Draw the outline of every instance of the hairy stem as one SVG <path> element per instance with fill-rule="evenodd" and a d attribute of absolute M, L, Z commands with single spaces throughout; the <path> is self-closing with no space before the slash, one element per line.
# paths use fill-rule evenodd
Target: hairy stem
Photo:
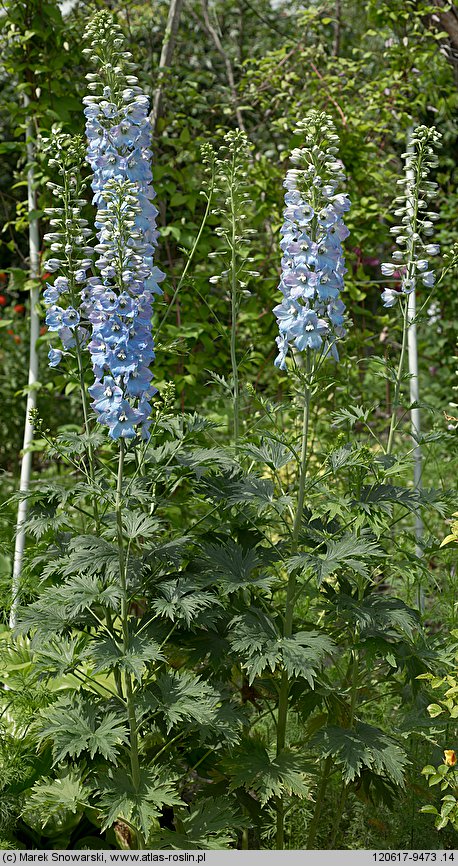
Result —
<path fill-rule="evenodd" d="M 307 454 L 310 408 L 310 350 L 307 349 L 307 376 L 304 391 L 304 399 L 299 476 L 299 484 L 298 497 L 292 537 L 292 556 L 297 552 L 299 534 L 301 526 L 304 501 L 307 464 Z M 287 726 L 289 690 L 290 684 L 287 672 L 283 670 L 280 683 L 277 723 L 277 746 L 276 751 L 277 757 L 285 747 Z M 292 636 L 293 629 L 293 622 L 296 587 L 296 576 L 293 570 L 288 578 L 283 635 L 286 639 Z M 284 804 L 283 797 L 278 797 L 277 802 L 276 849 L 284 850 Z"/>
<path fill-rule="evenodd" d="M 119 563 L 120 582 L 122 591 L 121 610 L 121 622 L 123 646 L 124 652 L 128 651 L 130 644 L 130 636 L 128 610 L 127 575 L 122 518 L 122 507 L 123 487 L 125 444 L 121 437 L 120 444 L 115 507 Z M 140 777 L 138 729 L 131 675 L 125 671 L 124 679 L 129 729 L 130 760 L 132 780 L 134 787 L 138 792 L 140 785 Z M 143 850 L 145 843 L 141 831 L 137 830 L 137 848 Z"/>
<path fill-rule="evenodd" d="M 394 442 L 394 435 L 397 428 L 397 412 L 400 402 L 400 393 L 407 346 L 408 332 L 408 305 L 406 301 L 404 306 L 403 315 L 403 331 L 401 351 L 395 384 L 391 417 L 386 454 L 391 454 Z"/>
<path fill-rule="evenodd" d="M 233 426 L 235 447 L 237 447 L 239 439 L 239 383 L 238 368 L 236 350 L 236 335 L 238 306 L 237 275 L 236 236 L 236 228 L 237 230 L 234 196 L 233 195 L 234 189 L 233 185 L 234 179 L 235 157 L 235 150 L 233 156 L 233 167 L 231 189 L 231 296 L 231 343 L 230 347 L 233 384 Z"/>
<path fill-rule="evenodd" d="M 332 757 L 328 756 L 325 761 L 323 772 L 315 803 L 315 807 L 311 823 L 310 824 L 307 842 L 307 850 L 313 849 L 318 828 L 327 787 L 332 764 Z"/>

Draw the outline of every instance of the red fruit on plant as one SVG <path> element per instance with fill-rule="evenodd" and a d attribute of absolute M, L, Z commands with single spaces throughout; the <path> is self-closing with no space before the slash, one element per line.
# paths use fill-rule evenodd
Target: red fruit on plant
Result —
<path fill-rule="evenodd" d="M 43 336 L 47 331 L 47 327 L 45 326 L 41 326 L 40 329 L 40 335 Z"/>
<path fill-rule="evenodd" d="M 25 312 L 25 308 L 24 304 L 16 304 L 14 307 L 14 312 L 18 314 L 18 315 L 26 313 Z"/>
<path fill-rule="evenodd" d="M 0 306 L 6 306 L 8 302 L 8 301 L 5 295 L 0 295 Z"/>

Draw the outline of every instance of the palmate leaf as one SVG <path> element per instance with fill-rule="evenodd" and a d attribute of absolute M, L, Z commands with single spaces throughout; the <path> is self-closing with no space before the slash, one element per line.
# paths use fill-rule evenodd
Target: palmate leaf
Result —
<path fill-rule="evenodd" d="M 252 572 L 264 564 L 257 550 L 253 548 L 246 550 L 232 539 L 228 539 L 224 544 L 206 544 L 203 548 L 205 557 L 204 564 L 210 566 L 212 573 L 216 572 L 218 586 L 227 594 L 244 588 L 259 587 L 263 589 L 268 589 L 274 580 L 274 576 L 253 576 Z"/>
<path fill-rule="evenodd" d="M 168 733 L 178 723 L 188 722 L 192 724 L 212 726 L 217 718 L 217 712 L 219 697 L 209 684 L 187 672 L 180 673 L 168 672 L 160 675 L 150 687 L 147 695 L 150 707 L 156 713 L 163 716 Z"/>
<path fill-rule="evenodd" d="M 63 454 L 70 456 L 75 454 L 78 455 L 85 455 L 89 447 L 96 449 L 105 442 L 103 434 L 93 430 L 91 433 L 67 432 L 56 437 L 56 449 L 51 445 L 48 452 L 56 456 Z"/>
<path fill-rule="evenodd" d="M 130 674 L 136 681 L 141 682 L 147 666 L 151 661 L 164 661 L 164 657 L 160 650 L 160 645 L 146 635 L 131 637 L 128 650 L 124 650 L 111 638 L 101 639 L 93 641 L 88 649 L 87 655 L 89 659 L 95 662 L 93 673 L 118 669 Z"/>
<path fill-rule="evenodd" d="M 313 689 L 314 680 L 326 657 L 332 654 L 336 649 L 334 642 L 322 632 L 314 631 L 309 632 L 299 632 L 290 638 L 282 638 L 282 660 L 289 677 L 304 677 Z"/>
<path fill-rule="evenodd" d="M 104 583 L 101 579 L 94 576 L 81 575 L 73 577 L 63 585 L 56 587 L 49 587 L 43 591 L 38 600 L 27 606 L 20 609 L 18 619 L 17 632 L 22 633 L 34 632 L 34 642 L 36 643 L 41 639 L 47 640 L 52 636 L 66 631 L 75 623 L 84 611 L 89 610 L 94 605 L 101 605 L 116 610 L 121 598 L 121 589 L 117 583 Z"/>
<path fill-rule="evenodd" d="M 246 613 L 236 617 L 230 623 L 229 641 L 233 650 L 243 658 L 242 667 L 248 672 L 250 685 L 267 667 L 273 672 L 281 658 L 280 646 L 281 637 L 275 625 L 263 611 L 252 607 Z"/>
<path fill-rule="evenodd" d="M 27 807 L 39 811 L 42 816 L 43 826 L 45 827 L 49 820 L 58 815 L 64 810 L 74 814 L 88 805 L 91 788 L 87 783 L 83 783 L 80 770 L 72 768 L 66 768 L 61 775 L 54 779 L 50 778 L 45 778 L 35 783 L 30 793 L 27 803 Z"/>
<path fill-rule="evenodd" d="M 90 575 L 104 573 L 109 577 L 117 577 L 119 570 L 119 553 L 118 546 L 101 537 L 89 535 L 82 535 L 74 538 L 70 541 L 68 559 L 62 570 L 63 577 L 84 573 Z"/>
<path fill-rule="evenodd" d="M 276 497 L 274 484 L 270 479 L 259 477 L 255 475 L 250 475 L 243 479 L 236 490 L 228 498 L 228 504 L 233 505 L 246 503 L 250 503 L 257 506 L 261 514 L 267 507 L 273 507 L 278 511 L 280 502 L 283 510 L 289 497 Z"/>
<path fill-rule="evenodd" d="M 319 554 L 302 553 L 290 558 L 287 563 L 288 570 L 292 571 L 298 568 L 305 570 L 312 570 L 315 574 L 319 587 L 324 579 L 338 570 L 343 568 L 352 569 L 367 579 L 370 574 L 364 559 L 381 558 L 387 556 L 373 539 L 362 534 L 358 536 L 348 533 L 338 540 L 327 542 L 327 548 L 325 553 Z"/>
<path fill-rule="evenodd" d="M 328 458 L 334 473 L 344 466 L 353 466 L 364 465 L 362 456 L 359 450 L 354 448 L 351 444 L 345 444 L 345 445 L 332 451 Z"/>
<path fill-rule="evenodd" d="M 19 501 L 26 500 L 29 507 L 29 513 L 33 513 L 33 506 L 37 505 L 40 510 L 49 514 L 51 508 L 54 512 L 58 505 L 64 505 L 73 494 L 73 486 L 66 486 L 62 483 L 55 481 L 46 481 L 40 480 L 40 482 L 32 483 L 28 491 L 15 491 L 6 503 L 16 503 Z"/>
<path fill-rule="evenodd" d="M 274 672 L 278 665 L 284 667 L 290 677 L 304 677 L 313 689 L 315 678 L 327 655 L 333 652 L 335 648 L 333 641 L 326 635 L 318 631 L 299 632 L 289 638 L 282 638 L 272 621 L 261 611 L 251 608 L 248 612 L 232 619 L 229 640 L 233 650 L 243 657 L 242 666 L 248 673 L 249 684 L 267 668 Z"/>
<path fill-rule="evenodd" d="M 271 468 L 277 470 L 282 468 L 290 461 L 295 459 L 293 453 L 289 447 L 283 443 L 270 438 L 266 441 L 262 440 L 260 447 L 250 444 L 242 448 L 243 452 L 248 456 L 257 461 L 264 463 Z"/>
<path fill-rule="evenodd" d="M 65 637 L 59 636 L 58 641 L 52 639 L 49 643 L 41 642 L 35 650 L 35 658 L 34 662 L 37 672 L 45 673 L 49 677 L 51 676 L 56 677 L 63 676 L 72 671 L 84 660 L 87 638 L 86 636 L 72 637 Z"/>
<path fill-rule="evenodd" d="M 141 511 L 131 510 L 125 510 L 122 515 L 123 529 L 126 538 L 134 540 L 140 537 L 143 540 L 147 540 L 152 537 L 157 533 L 161 526 L 160 522 L 155 518 Z"/>
<path fill-rule="evenodd" d="M 239 742 L 242 729 L 250 723 L 246 713 L 241 709 L 239 705 L 231 702 L 229 695 L 215 692 L 215 696 L 217 701 L 211 721 L 207 723 L 200 723 L 199 728 L 199 738 L 201 743 L 208 742 L 213 740 L 219 743 L 222 741 L 228 746 L 234 746 Z"/>
<path fill-rule="evenodd" d="M 118 583 L 114 582 L 104 584 L 103 580 L 94 576 L 88 575 L 76 575 L 60 587 L 61 592 L 67 600 L 67 611 L 70 616 L 75 616 L 79 613 L 85 610 L 89 610 L 93 605 L 99 605 L 116 610 L 118 607 L 122 597 L 122 590 Z"/>
<path fill-rule="evenodd" d="M 269 753 L 261 742 L 254 740 L 247 740 L 231 753 L 230 757 L 223 759 L 223 768 L 230 780 L 229 787 L 232 792 L 240 787 L 255 791 L 262 805 L 266 804 L 271 798 L 289 794 L 305 797 L 309 794 L 309 788 L 300 757 L 290 749 L 283 749 L 278 756 Z"/>
<path fill-rule="evenodd" d="M 31 534 L 38 541 L 48 532 L 56 533 L 64 527 L 70 525 L 68 514 L 61 512 L 49 515 L 45 514 L 32 514 L 24 525 L 25 531 Z"/>
<path fill-rule="evenodd" d="M 369 408 L 365 408 L 359 405 L 355 405 L 347 408 L 343 407 L 339 411 L 332 414 L 332 427 L 339 427 L 345 424 L 349 424 L 352 428 L 356 423 L 367 422 L 372 415 L 373 411 L 373 407 Z"/>
<path fill-rule="evenodd" d="M 282 513 L 291 503 L 291 497 L 287 496 L 276 497 L 274 484 L 270 479 L 259 477 L 255 475 L 244 476 L 239 472 L 228 472 L 210 474 L 201 480 L 200 487 L 210 499 L 217 501 L 226 500 L 228 505 L 247 504 L 256 506 L 260 514 L 271 509 L 278 513 Z"/>
<path fill-rule="evenodd" d="M 421 497 L 419 491 L 389 484 L 381 484 L 379 485 L 367 485 L 362 488 L 358 504 L 361 506 L 366 506 L 366 510 L 370 512 L 371 506 L 375 505 L 382 508 L 387 514 L 391 514 L 393 509 L 393 505 L 397 504 L 402 505 L 410 511 L 415 512 L 421 503 Z"/>
<path fill-rule="evenodd" d="M 19 609 L 17 625 L 15 631 L 19 634 L 33 633 L 33 640 L 35 644 L 45 641 L 54 636 L 67 631 L 74 624 L 74 617 L 69 615 L 67 606 L 68 598 L 65 592 L 59 587 L 52 587 L 45 590 L 37 601 Z"/>
<path fill-rule="evenodd" d="M 149 565 L 162 567 L 165 563 L 177 567 L 181 564 L 185 550 L 192 537 L 189 536 L 182 536 L 157 546 L 150 550 L 145 554 L 144 559 Z"/>
<path fill-rule="evenodd" d="M 404 787 L 404 770 L 408 762 L 407 756 L 395 740 L 376 727 L 358 721 L 354 728 L 342 728 L 335 726 L 328 726 L 322 729 L 315 735 L 313 742 L 320 750 L 323 758 L 332 756 L 334 763 L 342 765 L 344 782 L 348 784 L 360 775 L 362 769 L 367 768 L 379 775 L 387 777 L 398 786 Z"/>
<path fill-rule="evenodd" d="M 331 620 L 335 620 L 335 612 L 347 622 L 353 626 L 357 626 L 362 637 L 368 636 L 395 637 L 401 632 L 411 639 L 420 626 L 419 614 L 409 607 L 401 600 L 397 598 L 387 598 L 373 594 L 359 601 L 343 593 L 339 593 L 334 596 Z"/>
<path fill-rule="evenodd" d="M 50 736 L 53 742 L 53 757 L 55 765 L 67 756 L 77 757 L 84 752 L 88 752 L 92 758 L 97 752 L 116 765 L 120 745 L 128 742 L 127 724 L 113 712 L 104 712 L 103 706 L 90 699 L 76 694 L 73 699 L 62 697 L 44 711 L 41 716 L 42 723 L 39 738 L 41 742 Z"/>
<path fill-rule="evenodd" d="M 187 466 L 195 470 L 208 471 L 208 466 L 214 467 L 219 466 L 224 469 L 227 468 L 231 469 L 234 465 L 234 460 L 225 453 L 222 449 L 212 448 L 195 448 L 188 451 L 183 449 L 178 456 L 178 462 L 180 465 Z"/>
<path fill-rule="evenodd" d="M 159 615 L 166 617 L 172 621 L 183 620 L 188 626 L 195 622 L 202 611 L 219 606 L 221 603 L 214 595 L 199 588 L 195 581 L 185 576 L 176 579 L 161 583 L 156 588 L 161 595 L 150 602 L 151 609 Z"/>
<path fill-rule="evenodd" d="M 165 828 L 153 833 L 148 840 L 149 845 L 155 849 L 190 850 L 217 850 L 226 849 L 232 846 L 236 839 L 238 830 L 244 826 L 244 819 L 233 803 L 228 802 L 228 797 L 202 799 L 188 809 L 178 808 L 174 810 L 175 816 L 176 832 Z"/>
<path fill-rule="evenodd" d="M 129 775 L 123 770 L 111 771 L 109 779 L 105 775 L 100 778 L 100 788 L 101 796 L 97 806 L 102 819 L 102 831 L 107 829 L 120 819 L 124 819 L 141 830 L 144 836 L 148 837 L 153 823 L 160 815 L 164 806 L 180 805 L 182 801 L 177 791 L 175 779 L 156 769 L 140 770 L 140 781 L 137 787 Z"/>

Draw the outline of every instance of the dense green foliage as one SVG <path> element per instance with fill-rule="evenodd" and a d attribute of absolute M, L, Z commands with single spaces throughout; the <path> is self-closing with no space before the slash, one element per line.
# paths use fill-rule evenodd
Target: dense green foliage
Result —
<path fill-rule="evenodd" d="M 434 208 L 440 215 L 435 237 L 446 255 L 457 239 L 456 140 L 457 85 L 450 34 L 433 1 L 270 4 L 269 0 L 184 0 L 170 66 L 157 76 L 169 2 L 110 3 L 134 58 L 141 86 L 152 98 L 161 81 L 162 99 L 152 149 L 160 228 L 157 262 L 167 274 L 153 315 L 156 346 L 153 434 L 148 445 L 129 444 L 119 452 L 97 424 L 83 425 L 76 371 L 50 371 L 45 364 L 49 335 L 43 325 L 40 338 L 40 375 L 20 612 L 16 629 L 10 630 L 11 568 L 26 379 L 29 308 L 28 224 L 38 217 L 42 236 L 48 230 L 46 208 L 56 204 L 46 181 L 60 181 L 43 140 L 55 137 L 54 123 L 72 135 L 85 134 L 81 103 L 91 65 L 80 49 L 87 20 L 106 4 L 87 0 L 62 15 L 56 0 L 11 0 L 2 19 L 2 111 L 0 353 L 3 372 L 0 448 L 2 492 L 0 578 L 2 615 L 0 753 L 0 842 L 3 847 L 62 848 L 455 848 L 458 809 L 452 756 L 457 745 L 456 674 L 457 603 L 456 524 L 446 526 L 456 510 L 456 276 L 446 261 L 439 288 L 418 287 L 419 381 L 422 413 L 423 487 L 413 488 L 407 374 L 397 370 L 402 336 L 402 318 L 382 305 L 380 263 L 392 255 L 393 206 L 410 129 L 434 124 L 442 135 Z M 282 184 L 292 148 L 303 146 L 297 124 L 312 108 L 328 113 L 337 128 L 351 201 L 344 299 L 351 324 L 337 364 L 330 360 L 311 373 L 309 360 L 292 375 L 274 368 L 282 208 Z M 25 117 L 33 117 L 38 212 L 26 212 Z M 304 392 L 310 405 L 305 449 L 302 422 Z M 420 515 L 425 525 L 419 551 L 414 522 Z M 93 221 L 94 209 L 88 199 L 83 215 Z M 48 277 L 43 243 L 42 284 Z"/>

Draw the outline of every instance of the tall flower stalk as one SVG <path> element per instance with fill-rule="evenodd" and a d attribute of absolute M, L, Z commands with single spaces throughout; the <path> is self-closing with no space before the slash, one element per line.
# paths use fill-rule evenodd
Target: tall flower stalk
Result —
<path fill-rule="evenodd" d="M 158 283 L 164 274 L 152 264 L 157 235 L 151 166 L 149 104 L 132 72 L 129 52 L 124 52 L 122 34 L 108 13 L 97 14 L 87 31 L 92 47 L 86 51 L 97 66 L 97 72 L 88 74 L 91 95 L 85 98 L 87 146 L 55 131 L 52 146 L 57 155 L 51 161 L 63 177 L 62 185 L 50 184 L 61 206 L 50 211 L 52 232 L 45 236 L 56 256 L 47 261 L 48 270 L 59 273 L 53 284 L 47 286 L 44 299 L 48 306 L 46 317 L 48 329 L 59 337 L 59 344 L 50 348 L 49 361 L 54 368 L 67 360 L 76 361 L 81 389 L 86 434 L 91 430 L 85 376 L 89 361 L 95 380 L 88 390 L 97 422 L 108 428 L 108 436 L 118 442 L 119 453 L 114 506 L 118 554 L 119 608 L 114 617 L 108 605 L 104 611 L 106 630 L 127 658 L 132 651 L 133 639 L 130 610 L 129 563 L 123 528 L 124 476 L 126 440 L 150 437 L 151 398 L 155 392 L 150 366 L 155 357 L 151 323 L 153 296 L 161 293 Z M 139 735 L 134 684 L 130 671 L 113 671 L 118 697 L 126 707 L 129 736 L 130 777 L 135 796 L 139 797 L 142 780 L 139 756 Z M 79 171 L 84 151 L 92 171 L 93 202 L 97 208 L 95 217 L 96 243 L 93 249 L 86 244 L 92 233 L 81 214 L 83 184 Z M 137 848 L 145 847 L 144 833 L 135 827 Z M 89 443 L 90 481 L 94 481 L 93 454 Z M 94 515 L 98 537 L 101 529 L 95 504 Z"/>
<path fill-rule="evenodd" d="M 96 15 L 87 32 L 92 47 L 84 50 L 97 66 L 97 72 L 88 74 L 90 95 L 84 98 L 88 144 L 87 157 L 93 171 L 94 202 L 98 208 L 95 222 L 98 237 L 96 266 L 100 274 L 87 280 L 84 308 L 92 328 L 92 339 L 89 345 L 95 381 L 90 391 L 98 420 L 109 427 L 109 435 L 114 439 L 136 437 L 139 428 L 143 439 L 149 436 L 150 399 L 155 392 L 149 367 L 154 357 L 154 344 L 151 329 L 153 295 L 161 293 L 158 283 L 165 275 L 152 263 L 157 240 L 155 194 L 152 183 L 150 140 L 149 101 L 138 85 L 129 53 L 125 51 L 121 30 L 107 13 L 102 12 Z"/>
<path fill-rule="evenodd" d="M 287 191 L 285 197 L 284 223 L 281 230 L 282 272 L 279 288 L 283 295 L 283 301 L 274 308 L 279 327 L 277 366 L 292 373 L 300 385 L 303 403 L 300 459 L 298 467 L 298 495 L 292 533 L 291 551 L 294 556 L 298 550 L 306 490 L 310 410 L 316 375 L 321 365 L 329 355 L 338 360 L 337 341 L 344 336 L 344 305 L 340 297 L 345 271 L 342 243 L 349 234 L 342 217 L 350 206 L 348 195 L 336 191 L 344 179 L 343 166 L 337 157 L 339 140 L 332 121 L 327 115 L 313 111 L 298 125 L 297 132 L 305 138 L 303 147 L 293 150 L 291 158 L 296 168 L 288 170 L 284 185 Z M 286 746 L 289 693 L 290 686 L 288 674 L 284 669 L 280 683 L 277 723 L 277 757 Z M 289 576 L 286 594 L 283 634 L 284 638 L 290 638 L 294 629 L 294 611 L 296 595 L 296 574 L 293 568 Z M 284 802 L 281 796 L 277 801 L 277 822 L 276 845 L 278 849 L 284 849 Z M 297 353 L 306 351 L 305 367 L 298 362 Z M 287 357 L 291 348 L 295 350 L 291 367 L 287 368 Z"/>
<path fill-rule="evenodd" d="M 245 228 L 246 210 L 251 203 L 247 185 L 248 140 L 244 132 L 237 130 L 226 133 L 224 141 L 217 154 L 213 156 L 216 170 L 216 181 L 219 187 L 218 191 L 224 196 L 223 207 L 217 208 L 212 213 L 223 217 L 222 225 L 216 229 L 216 233 L 221 239 L 224 247 L 213 254 L 223 259 L 224 267 L 222 273 L 211 278 L 212 283 L 223 281 L 229 286 L 230 310 L 231 317 L 230 340 L 233 439 L 237 448 L 241 433 L 240 402 L 240 362 L 237 345 L 237 324 L 241 299 L 247 285 L 246 277 L 258 275 L 254 272 L 247 270 L 246 265 L 252 261 L 247 255 L 248 240 L 252 230 Z M 207 162 L 211 161 L 207 150 L 205 157 Z"/>
<path fill-rule="evenodd" d="M 382 264 L 381 269 L 384 276 L 400 278 L 400 289 L 385 288 L 382 295 L 384 306 L 391 307 L 399 303 L 402 314 L 402 337 L 400 357 L 395 378 L 391 417 L 386 448 L 386 453 L 391 455 L 398 426 L 397 419 L 411 320 L 409 313 L 409 296 L 414 292 L 418 279 L 428 288 L 432 288 L 437 280 L 428 260 L 440 253 L 439 245 L 430 241 L 438 215 L 428 210 L 430 202 L 436 194 L 438 184 L 428 179 L 431 171 L 438 163 L 435 151 L 440 144 L 441 136 L 434 127 L 419 126 L 414 130 L 409 142 L 410 148 L 403 156 L 405 163 L 405 176 L 397 182 L 404 190 L 395 200 L 396 208 L 393 215 L 401 218 L 401 224 L 393 226 L 390 231 L 396 238 L 396 248 L 392 255 L 392 262 Z"/>

